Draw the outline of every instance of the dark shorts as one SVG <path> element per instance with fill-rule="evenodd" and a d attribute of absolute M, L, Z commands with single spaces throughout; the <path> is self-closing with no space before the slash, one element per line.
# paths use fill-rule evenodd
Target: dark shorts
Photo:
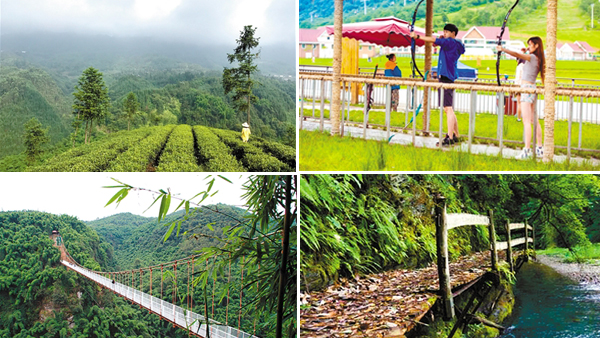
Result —
<path fill-rule="evenodd" d="M 453 103 L 454 89 L 444 89 L 444 99 L 443 101 L 444 107 L 452 107 Z M 439 82 L 446 83 L 452 83 L 455 81 L 453 81 L 448 78 L 444 76 L 440 76 Z M 438 91 L 438 101 L 440 97 L 440 94 Z"/>

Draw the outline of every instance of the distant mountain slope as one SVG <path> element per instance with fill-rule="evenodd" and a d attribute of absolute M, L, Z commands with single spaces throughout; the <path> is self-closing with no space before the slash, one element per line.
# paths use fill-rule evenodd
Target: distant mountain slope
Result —
<path fill-rule="evenodd" d="M 131 236 L 132 231 L 141 225 L 152 221 L 154 218 L 140 216 L 129 213 L 121 213 L 100 219 L 86 222 L 86 224 L 96 231 L 97 233 L 112 245 L 115 250 L 120 250 L 123 242 Z"/>
<path fill-rule="evenodd" d="M 510 8 L 515 2 L 514 0 L 436 0 L 434 4 L 434 31 L 441 30 L 446 22 L 451 22 L 457 25 L 460 30 L 465 30 L 473 26 L 500 26 Z M 591 3 L 597 2 L 590 0 L 558 1 L 558 26 L 557 37 L 560 42 L 586 41 L 593 47 L 600 49 L 600 22 L 596 22 L 594 29 L 590 27 Z M 367 15 L 364 14 L 364 2 L 360 0 L 349 0 L 344 2 L 344 22 L 353 22 L 368 21 L 374 18 L 389 16 L 394 16 L 411 22 L 416 3 L 416 0 L 407 0 L 405 8 L 403 0 L 367 0 Z M 539 35 L 546 41 L 546 0 L 532 0 L 530 1 L 520 1 L 511 14 L 508 24 L 511 32 L 511 37 L 524 40 L 531 36 Z M 334 2 L 323 0 L 300 0 L 300 28 L 315 28 L 320 26 L 333 24 L 333 16 Z M 417 16 L 417 26 L 424 26 L 425 2 L 420 7 Z"/>
<path fill-rule="evenodd" d="M 79 76 L 83 70 L 91 65 L 101 69 L 116 73 L 126 71 L 137 73 L 162 71 L 191 70 L 222 70 L 223 66 L 228 66 L 227 53 L 233 53 L 236 41 L 228 41 L 221 45 L 202 45 L 201 41 L 196 45 L 139 37 L 121 38 L 99 35 L 94 36 L 62 33 L 35 33 L 37 34 L 2 35 L 2 48 L 5 53 L 19 53 L 30 62 L 54 70 L 59 74 L 73 78 Z M 295 43 L 291 43 L 276 45 L 260 45 L 261 55 L 257 63 L 262 74 L 293 76 L 295 72 Z"/>
<path fill-rule="evenodd" d="M 19 153 L 25 149 L 23 141 L 24 125 L 28 120 L 34 117 L 40 121 L 44 128 L 49 127 L 48 135 L 53 143 L 69 135 L 70 104 L 62 91 L 48 73 L 38 68 L 19 69 L 14 67 L 3 65 L 0 69 L 0 157 Z"/>
<path fill-rule="evenodd" d="M 120 269 L 130 269 L 153 265 L 164 262 L 168 262 L 192 255 L 203 247 L 219 245 L 217 238 L 222 237 L 224 227 L 236 226 L 238 223 L 220 213 L 203 210 L 194 215 L 188 220 L 182 223 L 180 235 L 176 236 L 175 232 L 171 235 L 168 241 L 164 242 L 163 239 L 167 229 L 164 225 L 183 216 L 186 211 L 181 211 L 170 214 L 165 221 L 159 223 L 154 219 L 150 219 L 128 214 L 119 214 L 87 223 L 93 228 L 106 240 L 111 243 L 117 236 L 119 240 L 118 245 L 114 247 L 116 259 Z M 243 220 L 246 213 L 242 208 L 222 204 L 208 206 L 212 208 L 216 208 L 221 212 Z M 199 236 L 189 237 L 193 234 L 199 234 Z M 145 218 L 146 222 L 141 223 Z M 190 232 L 184 235 L 186 231 Z"/>

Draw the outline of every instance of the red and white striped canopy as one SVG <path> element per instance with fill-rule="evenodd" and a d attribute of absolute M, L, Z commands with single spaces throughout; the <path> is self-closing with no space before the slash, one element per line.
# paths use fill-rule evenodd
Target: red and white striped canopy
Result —
<path fill-rule="evenodd" d="M 409 22 L 393 17 L 376 18 L 371 21 L 343 24 L 342 31 L 343 37 L 351 38 L 365 42 L 390 47 L 401 47 L 410 46 L 410 26 Z M 420 35 L 425 36 L 424 29 L 415 27 L 415 32 Z M 327 32 L 330 35 L 334 34 L 334 26 L 326 26 Z M 425 43 L 421 40 L 416 40 L 416 46 L 423 46 Z"/>

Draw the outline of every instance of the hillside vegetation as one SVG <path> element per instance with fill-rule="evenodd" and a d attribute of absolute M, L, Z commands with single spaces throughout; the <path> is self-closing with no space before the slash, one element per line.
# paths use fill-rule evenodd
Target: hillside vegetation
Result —
<path fill-rule="evenodd" d="M 295 171 L 295 149 L 281 144 L 256 137 L 251 137 L 249 142 L 243 143 L 238 132 L 201 126 L 179 125 L 169 125 L 157 127 L 149 127 L 128 131 L 122 131 L 111 134 L 104 139 L 71 149 L 52 158 L 40 165 L 29 169 L 33 171 L 114 171 L 118 172 L 129 171 L 205 171 L 216 172 L 231 171 L 286 172 Z"/>
<path fill-rule="evenodd" d="M 223 238 L 223 228 L 237 225 L 231 218 L 208 210 L 204 210 L 192 216 L 182 224 L 181 233 L 187 232 L 196 234 L 192 236 L 170 236 L 166 242 L 163 241 L 166 230 L 165 225 L 171 222 L 182 218 L 186 211 L 181 211 L 170 214 L 165 220 L 158 222 L 156 218 L 148 218 L 125 213 L 115 215 L 95 221 L 86 222 L 88 226 L 95 230 L 99 235 L 113 245 L 115 259 L 120 270 L 133 269 L 153 265 L 159 262 L 168 262 L 195 254 L 196 250 L 203 247 L 218 245 L 217 238 Z M 241 218 L 247 214 L 243 209 L 223 204 L 207 206 L 211 208 L 215 208 L 225 214 Z M 205 225 L 213 224 L 209 227 Z"/>
<path fill-rule="evenodd" d="M 36 68 L 20 69 L 3 65 L 0 70 L 0 156 L 19 153 L 25 150 L 23 136 L 25 123 L 33 117 L 37 118 L 44 126 L 49 128 L 49 135 L 52 142 L 56 142 L 65 137 L 69 134 L 70 106 L 69 102 L 55 82 L 45 71 Z"/>
<path fill-rule="evenodd" d="M 598 195 L 600 183 L 597 175 L 505 175 L 303 175 L 301 179 L 303 208 L 301 219 L 301 243 L 302 247 L 301 270 L 311 290 L 344 277 L 349 277 L 399 268 L 414 268 L 426 266 L 436 259 L 434 200 L 437 193 L 445 197 L 448 213 L 471 213 L 485 215 L 493 208 L 495 224 L 506 224 L 507 220 L 517 223 L 525 220 L 535 228 L 537 249 L 563 247 L 567 248 L 586 247 L 592 242 L 600 242 L 600 227 L 597 220 L 600 210 Z M 473 252 L 490 250 L 487 226 L 470 226 L 454 229 L 449 232 L 448 248 L 451 260 Z M 496 226 L 497 234 L 505 236 L 501 228 Z"/>
<path fill-rule="evenodd" d="M 123 104 L 124 98 L 132 91 L 137 97 L 141 106 L 131 124 L 132 128 L 178 124 L 203 125 L 209 127 L 241 131 L 242 123 L 246 121 L 246 113 L 232 110 L 231 98 L 223 93 L 221 79 L 221 73 L 217 71 L 208 71 L 196 65 L 177 62 L 169 69 L 172 60 L 152 57 L 146 66 L 144 58 L 140 58 L 138 68 L 128 68 L 118 64 L 108 63 L 116 68 L 102 69 L 109 91 L 110 107 L 107 113 L 93 130 L 92 139 L 100 137 L 104 134 L 128 129 L 128 121 Z M 69 58 L 49 63 L 41 62 L 44 66 L 32 62 L 24 56 L 4 52 L 0 71 L 0 159 L 8 155 L 20 155 L 24 149 L 23 141 L 24 123 L 35 116 L 47 130 L 51 141 L 45 152 L 63 151 L 59 148 L 72 144 L 69 135 L 75 131 L 71 124 L 73 117 L 73 93 L 76 82 L 81 73 L 78 69 L 82 64 L 78 62 L 68 63 Z M 254 91 L 259 100 L 252 107 L 250 114 L 252 135 L 295 146 L 295 123 L 293 111 L 295 107 L 295 82 L 277 77 L 257 75 L 258 84 Z M 8 171 L 12 167 L 22 170 L 17 163 L 23 159 L 15 157 L 0 167 Z M 79 138 L 76 143 L 84 143 Z"/>
<path fill-rule="evenodd" d="M 506 14 L 515 1 L 511 0 L 440 0 L 434 2 L 434 31 L 440 31 L 446 22 L 451 22 L 457 25 L 460 30 L 466 30 L 473 26 L 501 26 Z M 590 25 L 591 7 L 592 0 L 558 1 L 558 26 L 557 37 L 559 42 L 587 41 L 592 47 L 600 49 L 600 23 L 595 23 L 593 30 Z M 510 29 L 511 38 L 524 40 L 535 35 L 541 36 L 545 42 L 546 32 L 546 0 L 520 1 L 512 12 L 507 25 Z M 344 1 L 344 23 L 367 21 L 379 17 L 394 16 L 410 22 L 416 5 L 416 1 L 406 0 L 408 6 L 404 7 L 404 1 L 378 0 L 368 2 L 368 10 L 365 16 L 363 9 L 363 1 L 356 0 Z M 313 28 L 333 24 L 333 2 L 322 0 L 300 1 L 300 28 Z M 419 8 L 416 25 L 424 28 L 425 2 Z M 311 23 L 311 12 L 314 18 Z"/>
<path fill-rule="evenodd" d="M 185 254 L 201 248 L 205 243 L 191 239 L 186 242 L 180 237 L 174 238 L 166 243 L 158 255 L 152 256 L 151 250 L 162 243 L 159 233 L 165 231 L 164 227 L 156 222 L 148 222 L 138 228 L 153 234 L 145 239 L 144 249 L 138 252 L 135 241 L 144 237 L 143 233 L 122 237 L 129 244 L 122 249 L 116 250 L 100 235 L 90 227 L 73 217 L 30 211 L 0 213 L 0 302 L 0 337 L 82 337 L 105 338 L 120 337 L 166 337 L 181 338 L 189 336 L 185 330 L 176 328 L 156 315 L 131 304 L 60 264 L 60 253 L 49 236 L 53 230 L 59 230 L 68 251 L 77 262 L 89 269 L 103 271 L 118 271 L 140 262 L 158 264 L 180 258 Z M 116 215 L 107 219 L 95 221 L 95 227 L 101 229 L 110 224 L 133 228 L 141 218 L 128 215 Z M 230 303 L 240 305 L 239 277 L 242 268 L 232 265 L 232 281 L 238 281 L 237 286 L 231 288 Z M 186 229 L 196 225 L 217 222 L 220 218 L 208 214 L 185 224 Z M 241 319 L 241 329 L 252 333 L 254 322 L 254 315 L 244 312 Z M 225 301 L 215 297 L 215 318 L 222 321 L 225 315 Z M 247 302 L 254 295 L 255 289 L 246 288 L 241 305 L 250 309 Z M 200 286 L 194 290 L 194 297 L 200 305 L 204 290 Z M 271 329 L 258 326 L 256 335 L 267 336 Z M 171 298 L 172 283 L 165 283 L 165 299 Z M 227 276 L 220 276 L 214 281 L 217 288 L 227 281 Z M 130 262 L 121 267 L 118 257 L 129 257 Z M 183 296 L 187 291 L 186 285 L 180 285 L 177 292 Z M 155 274 L 155 284 L 160 285 L 160 274 Z M 234 314 L 233 306 L 229 306 L 230 319 Z M 214 230 L 222 228 L 219 224 Z"/>

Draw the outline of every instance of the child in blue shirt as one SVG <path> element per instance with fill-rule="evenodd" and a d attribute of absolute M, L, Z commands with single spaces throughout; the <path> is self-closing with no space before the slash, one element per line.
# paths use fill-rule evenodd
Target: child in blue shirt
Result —
<path fill-rule="evenodd" d="M 402 77 L 402 74 L 396 63 L 396 58 L 395 54 L 390 54 L 386 56 L 389 61 L 386 62 L 384 75 L 388 77 Z M 397 110 L 399 99 L 399 91 L 400 85 L 392 85 L 391 88 L 391 111 L 397 112 Z"/>
<path fill-rule="evenodd" d="M 458 77 L 458 72 L 457 63 L 459 58 L 465 51 L 463 43 L 455 38 L 458 33 L 458 28 L 452 24 L 446 24 L 444 27 L 444 34 L 443 38 L 438 38 L 423 36 L 423 37 L 413 32 L 411 34 L 412 38 L 434 43 L 440 47 L 438 70 L 440 82 L 445 83 L 453 83 Z M 447 116 L 447 126 L 448 132 L 442 143 L 443 146 L 449 146 L 459 141 L 458 126 L 456 116 L 453 110 L 453 98 L 454 90 L 450 89 L 445 89 L 443 98 L 444 110 Z"/>

